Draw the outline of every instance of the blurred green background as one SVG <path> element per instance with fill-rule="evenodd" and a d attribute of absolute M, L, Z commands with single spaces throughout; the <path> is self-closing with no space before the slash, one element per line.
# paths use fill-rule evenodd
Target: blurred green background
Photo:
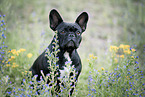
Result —
<path fill-rule="evenodd" d="M 25 48 L 27 51 L 27 53 L 32 53 L 33 55 L 29 64 L 30 65 L 26 64 L 29 68 L 40 53 L 41 54 L 51 41 L 53 37 L 54 33 L 49 27 L 48 15 L 50 10 L 54 8 L 58 10 L 63 18 L 65 22 L 74 22 L 77 17 L 80 13 L 84 11 L 88 12 L 89 16 L 89 20 L 88 24 L 87 29 L 83 34 L 83 39 L 79 49 L 78 50 L 80 56 L 82 60 L 83 65 L 83 69 L 80 78 L 84 80 L 87 79 L 87 75 L 85 79 L 85 74 L 89 73 L 88 68 L 88 64 L 87 59 L 90 54 L 95 54 L 98 58 L 94 69 L 101 69 L 101 67 L 108 68 L 110 64 L 109 62 L 108 49 L 110 45 L 114 45 L 118 46 L 121 44 L 127 44 L 137 49 L 137 53 L 139 57 L 140 62 L 144 69 L 145 61 L 145 0 L 0 0 L 0 14 L 6 14 L 7 36 L 6 43 L 10 49 L 16 49 Z"/>

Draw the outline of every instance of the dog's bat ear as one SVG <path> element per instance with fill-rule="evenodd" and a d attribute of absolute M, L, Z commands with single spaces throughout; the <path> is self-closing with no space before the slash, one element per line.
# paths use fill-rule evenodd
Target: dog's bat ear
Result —
<path fill-rule="evenodd" d="M 62 22 L 63 22 L 63 21 L 59 13 L 54 9 L 53 8 L 50 12 L 49 16 L 50 28 L 54 31 L 56 31 L 56 27 Z"/>
<path fill-rule="evenodd" d="M 77 18 L 75 22 L 82 28 L 82 32 L 84 32 L 86 30 L 88 19 L 89 16 L 88 15 L 86 12 L 84 12 L 80 14 Z"/>

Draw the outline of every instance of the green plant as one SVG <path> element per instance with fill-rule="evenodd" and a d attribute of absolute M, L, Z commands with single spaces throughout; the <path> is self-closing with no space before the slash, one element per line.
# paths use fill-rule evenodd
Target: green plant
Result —
<path fill-rule="evenodd" d="M 145 83 L 144 82 L 145 78 L 143 77 L 144 73 L 138 62 L 138 56 L 135 56 L 135 49 L 131 48 L 130 47 L 129 45 L 125 45 L 121 44 L 119 47 L 115 46 L 111 46 L 110 49 L 113 55 L 112 60 L 111 68 L 109 71 L 104 69 L 105 68 L 101 68 L 102 70 L 100 71 L 96 70 L 91 67 L 90 75 L 88 78 L 88 87 L 89 91 L 88 92 L 88 96 L 96 96 L 94 97 L 100 96 L 107 97 L 105 96 L 110 96 L 114 97 L 119 96 L 140 96 L 142 97 L 144 94 L 144 87 Z M 120 55 L 118 58 L 117 52 L 121 49 L 123 49 L 123 51 L 122 53 L 125 55 Z M 118 61 L 114 61 L 115 57 Z M 89 64 L 93 65 L 96 63 L 91 63 Z M 126 50 L 130 50 L 127 52 L 126 51 Z M 127 53 L 123 53 L 124 51 Z"/>

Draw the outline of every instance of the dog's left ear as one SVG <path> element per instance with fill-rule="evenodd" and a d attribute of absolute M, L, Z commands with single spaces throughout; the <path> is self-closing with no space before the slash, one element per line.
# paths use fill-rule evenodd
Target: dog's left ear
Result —
<path fill-rule="evenodd" d="M 82 28 L 82 32 L 84 32 L 86 30 L 88 19 L 88 14 L 86 12 L 82 12 L 84 13 L 81 13 L 78 17 L 75 22 Z"/>
<path fill-rule="evenodd" d="M 53 31 L 56 31 L 57 26 L 62 22 L 63 22 L 63 21 L 60 15 L 57 11 L 58 10 L 53 9 L 53 11 L 52 9 L 49 15 L 50 27 Z"/>

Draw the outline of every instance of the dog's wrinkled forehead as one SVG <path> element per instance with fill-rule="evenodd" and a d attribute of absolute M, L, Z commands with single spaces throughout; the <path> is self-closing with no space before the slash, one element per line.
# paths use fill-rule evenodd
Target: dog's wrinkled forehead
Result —
<path fill-rule="evenodd" d="M 80 25 L 79 27 L 77 23 L 68 23 L 62 22 L 57 28 L 58 31 L 74 32 L 79 31 L 81 32 L 82 31 Z"/>

